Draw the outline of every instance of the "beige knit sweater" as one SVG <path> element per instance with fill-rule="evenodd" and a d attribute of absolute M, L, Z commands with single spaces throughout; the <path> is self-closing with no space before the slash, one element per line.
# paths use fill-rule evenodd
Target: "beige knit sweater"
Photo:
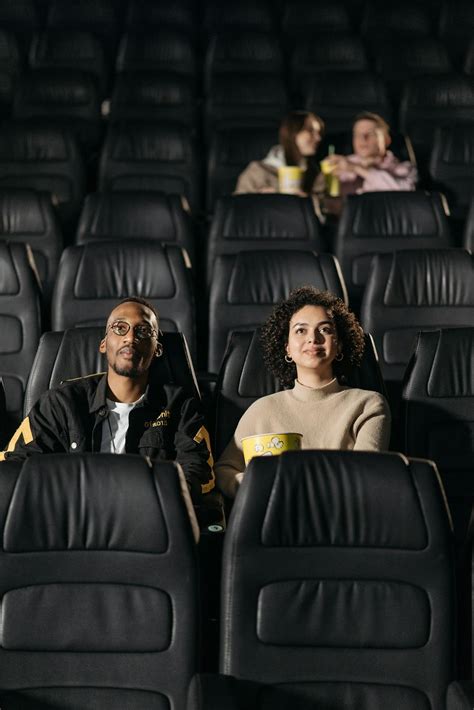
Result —
<path fill-rule="evenodd" d="M 234 435 L 215 466 L 218 486 L 225 495 L 234 498 L 245 467 L 242 450 L 241 439 L 247 436 L 266 433 L 297 432 L 303 434 L 302 449 L 330 449 L 379 451 L 386 450 L 389 444 L 391 418 L 387 402 L 383 396 L 375 392 L 340 385 L 334 378 L 330 383 L 316 390 L 296 382 L 294 388 L 263 397 L 252 404 L 240 419 Z"/>

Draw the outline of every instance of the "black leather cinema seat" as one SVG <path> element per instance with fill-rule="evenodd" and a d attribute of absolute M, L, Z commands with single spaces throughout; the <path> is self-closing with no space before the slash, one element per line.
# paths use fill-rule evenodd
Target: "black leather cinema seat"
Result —
<path fill-rule="evenodd" d="M 154 468 L 142 457 L 129 455 L 87 454 L 47 454 L 30 458 L 24 463 L 3 461 L 0 488 L 0 517 L 3 540 L 0 562 L 4 628 L 0 656 L 0 703 L 7 710 L 23 708 L 76 710 L 149 708 L 155 710 L 185 707 L 188 686 L 196 668 L 198 616 L 197 569 L 193 531 L 181 489 L 178 467 L 171 463 L 156 464 Z"/>
<path fill-rule="evenodd" d="M 105 325 L 80 328 L 72 328 L 68 330 L 42 333 L 28 380 L 24 398 L 23 415 L 26 416 L 41 394 L 51 388 L 59 386 L 62 381 L 88 375 L 92 373 L 104 372 L 108 369 L 105 358 L 97 348 L 104 335 Z M 185 338 L 181 333 L 171 332 L 164 332 L 159 336 L 163 346 L 163 355 L 153 361 L 153 375 L 159 382 L 176 383 L 184 387 L 189 394 L 199 399 L 200 395 L 192 363 Z"/>
<path fill-rule="evenodd" d="M 470 124 L 438 128 L 435 134 L 434 143 L 430 163 L 430 175 L 440 190 L 446 194 L 452 216 L 461 219 L 466 216 L 471 196 L 474 196 L 474 123 Z"/>
<path fill-rule="evenodd" d="M 140 31 L 129 32 L 122 37 L 117 56 L 116 68 L 117 72 L 131 72 L 140 73 L 144 71 L 169 71 L 193 77 L 197 75 L 197 58 L 193 40 L 186 31 L 178 27 L 164 27 L 145 28 Z"/>
<path fill-rule="evenodd" d="M 222 3 L 218 0 L 206 0 L 204 10 L 203 24 L 205 29 L 210 33 L 215 31 L 229 28 L 248 29 L 256 29 L 261 31 L 270 32 L 274 27 L 271 4 L 264 2 L 255 2 L 252 0 L 240 0 L 239 3 L 231 4 L 226 8 L 226 12 L 222 12 Z"/>
<path fill-rule="evenodd" d="M 217 202 L 209 234 L 207 260 L 207 272 L 209 280 L 212 273 L 215 258 L 222 254 L 233 254 L 243 251 L 269 249 L 324 251 L 324 244 L 311 199 L 304 199 L 295 196 L 279 194 L 244 194 L 220 198 Z"/>
<path fill-rule="evenodd" d="M 440 471 L 450 499 L 467 500 L 473 493 L 472 475 L 474 464 L 474 379 L 472 366 L 474 355 L 474 327 L 464 328 L 451 328 L 419 333 L 413 355 L 408 366 L 403 388 L 403 419 L 404 449 L 409 455 L 427 457 L 435 461 Z"/>
<path fill-rule="evenodd" d="M 64 69 L 82 72 L 93 77 L 97 84 L 102 96 L 105 92 L 108 71 L 102 45 L 99 39 L 91 33 L 71 30 L 46 30 L 37 35 L 31 45 L 29 55 L 29 64 L 32 69 Z"/>
<path fill-rule="evenodd" d="M 83 31 L 90 32 L 99 38 L 108 55 L 112 57 L 115 52 L 119 30 L 119 24 L 116 9 L 116 4 L 111 0 L 81 0 L 81 2 L 65 3 L 60 0 L 49 0 L 46 22 L 46 29 Z"/>
<path fill-rule="evenodd" d="M 148 300 L 162 313 L 161 329 L 184 333 L 192 351 L 194 351 L 194 302 L 192 294 L 190 270 L 187 266 L 181 249 L 174 245 L 166 246 L 147 240 L 124 241 L 111 246 L 110 242 L 90 243 L 65 249 L 61 258 L 52 302 L 52 329 L 57 330 L 79 326 L 104 325 L 112 309 L 121 299 L 137 294 Z"/>
<path fill-rule="evenodd" d="M 463 243 L 464 248 L 474 251 L 474 194 L 470 200 L 470 204 L 464 228 Z"/>
<path fill-rule="evenodd" d="M 383 116 L 390 124 L 391 114 L 391 109 L 384 83 L 381 78 L 367 72 L 360 72 L 345 71 L 341 72 L 331 72 L 318 76 L 309 77 L 305 82 L 304 101 L 306 108 L 321 116 L 326 123 L 327 129 L 331 134 L 344 131 L 351 133 L 354 116 L 363 111 L 371 111 Z"/>
<path fill-rule="evenodd" d="M 396 3 L 388 3 L 383 7 L 375 0 L 369 0 L 365 5 L 361 28 L 362 33 L 367 41 L 379 40 L 387 42 L 408 37 L 419 38 L 429 37 L 433 31 L 430 13 L 422 3 L 418 5 L 402 0 Z"/>
<path fill-rule="evenodd" d="M 432 76 L 422 76 L 413 78 L 407 82 L 403 90 L 400 106 L 399 119 L 400 129 L 410 137 L 419 160 L 428 160 L 431 147 L 433 143 L 435 129 L 439 126 L 449 126 L 455 123 L 472 123 L 474 119 L 474 88 L 472 80 L 468 77 L 455 74 L 443 74 Z"/>
<path fill-rule="evenodd" d="M 280 384 L 269 372 L 264 364 L 257 331 L 236 332 L 231 336 L 217 382 L 215 396 L 216 420 L 214 449 L 216 457 L 220 455 L 232 436 L 240 418 L 246 410 L 256 399 L 281 390 Z M 351 386 L 379 392 L 386 395 L 385 387 L 382 377 L 375 349 L 371 335 L 365 334 L 365 349 L 360 367 L 352 372 L 347 384 Z"/>
<path fill-rule="evenodd" d="M 35 354 L 41 331 L 39 289 L 30 262 L 27 246 L 20 243 L 0 242 L 0 333 L 0 373 L 5 389 L 7 409 L 7 420 L 4 425 L 10 435 L 20 421 L 25 387 Z"/>
<path fill-rule="evenodd" d="M 419 249 L 455 246 L 451 235 L 443 201 L 438 193 L 415 192 L 380 192 L 348 197 L 338 226 L 335 244 L 335 252 L 340 262 L 348 290 L 351 304 L 360 299 L 369 275 L 371 260 L 374 254 L 391 252 L 397 249 Z"/>
<path fill-rule="evenodd" d="M 110 125 L 102 150 L 100 162 L 99 189 L 104 190 L 132 190 L 137 191 L 152 190 L 184 195 L 194 209 L 199 205 L 201 189 L 199 168 L 195 143 L 187 127 L 173 122 L 141 122 L 137 121 Z"/>
<path fill-rule="evenodd" d="M 158 4 L 151 0 L 131 0 L 128 4 L 128 10 L 126 18 L 126 25 L 130 28 L 143 28 L 158 27 L 162 25 L 170 25 L 180 27 L 184 29 L 193 30 L 195 19 L 195 5 L 193 0 L 180 0 L 171 4 Z"/>
<path fill-rule="evenodd" d="M 69 130 L 16 121 L 2 125 L 0 133 L 0 188 L 27 188 L 43 192 L 48 192 L 57 208 L 62 223 L 67 229 L 78 215 L 85 188 L 85 174 L 83 162 L 76 142 Z"/>
<path fill-rule="evenodd" d="M 351 28 L 350 18 L 345 3 L 338 0 L 325 0 L 316 4 L 310 0 L 292 0 L 284 3 L 284 8 L 281 21 L 282 32 L 284 37 L 296 41 L 302 36 L 325 32 L 335 33 L 340 32 L 350 32 Z"/>
<path fill-rule="evenodd" d="M 12 242 L 20 242 L 29 244 L 33 251 L 36 268 L 41 282 L 44 301 L 49 305 L 63 243 L 62 237 L 49 195 L 31 190 L 0 189 L 0 238 Z"/>
<path fill-rule="evenodd" d="M 455 62 L 460 66 L 465 52 L 468 45 L 473 36 L 474 24 L 474 8 L 471 0 L 457 0 L 453 2 L 449 0 L 444 0 L 442 3 L 439 18 L 438 34 L 448 49 Z"/>
<path fill-rule="evenodd" d="M 109 117 L 111 121 L 140 120 L 176 121 L 194 126 L 197 120 L 197 110 L 194 81 L 189 77 L 171 72 L 140 72 L 139 74 L 131 73 L 119 74 L 116 78 L 111 100 Z"/>
<path fill-rule="evenodd" d="M 397 251 L 392 254 L 378 254 L 373 258 L 361 308 L 361 321 L 364 329 L 373 334 L 379 355 L 382 374 L 386 380 L 401 382 L 407 364 L 414 349 L 417 333 L 422 330 L 466 326 L 474 324 L 474 257 L 467 251 L 460 249 L 426 249 L 413 251 Z"/>
<path fill-rule="evenodd" d="M 34 33 L 38 29 L 39 23 L 39 16 L 38 9 L 34 0 L 2 0 L 0 3 L 0 27 L 14 34 L 23 50 L 27 49 Z"/>
<path fill-rule="evenodd" d="M 84 244 L 89 242 L 106 241 L 137 240 L 148 239 L 165 244 L 176 244 L 186 250 L 192 259 L 194 252 L 194 241 L 189 214 L 184 210 L 180 196 L 156 192 L 98 192 L 86 196 L 76 234 L 76 244 Z"/>
<path fill-rule="evenodd" d="M 233 332 L 250 330 L 259 327 L 270 313 L 273 306 L 278 302 L 288 297 L 291 290 L 299 286 L 310 284 L 322 290 L 327 290 L 347 301 L 347 294 L 338 263 L 332 255 L 303 251 L 288 251 L 267 250 L 263 251 L 242 251 L 237 254 L 225 254 L 216 258 L 210 292 L 209 321 L 209 371 L 218 372 L 229 340 Z"/>
<path fill-rule="evenodd" d="M 369 67 L 364 46 L 360 37 L 347 33 L 338 33 L 334 34 L 323 31 L 320 35 L 303 38 L 298 42 L 293 50 L 290 61 L 291 71 L 293 82 L 293 89 L 302 86 L 310 75 L 321 72 L 344 71 L 366 71 Z"/>
<path fill-rule="evenodd" d="M 286 453 L 277 457 L 257 457 L 251 461 L 233 509 L 224 541 L 220 671 L 227 675 L 274 685 L 294 698 L 286 707 L 298 707 L 298 699 L 312 700 L 315 708 L 370 710 L 383 707 L 387 710 L 445 710 L 445 694 L 454 672 L 454 599 L 452 543 L 448 514 L 436 470 L 431 462 L 407 459 L 401 455 L 358 452 L 304 451 Z"/>
<path fill-rule="evenodd" d="M 204 112 L 205 128 L 208 134 L 213 129 L 219 127 L 225 128 L 231 125 L 265 125 L 275 122 L 275 117 L 279 118 L 287 112 L 289 104 L 288 94 L 285 80 L 277 74 L 241 73 L 233 74 L 217 74 L 212 77 L 205 101 Z"/>
<path fill-rule="evenodd" d="M 235 190 L 239 175 L 251 161 L 264 158 L 272 146 L 278 143 L 278 126 L 271 124 L 267 126 L 229 126 L 225 124 L 211 132 L 209 140 L 207 167 L 206 201 L 207 211 L 212 212 L 217 198 L 230 194 Z"/>
<path fill-rule="evenodd" d="M 284 67 L 283 54 L 276 34 L 253 30 L 237 30 L 233 28 L 215 34 L 210 38 L 207 49 L 204 67 L 204 80 L 207 87 L 211 86 L 211 78 L 217 74 L 247 74 L 258 73 L 284 75 Z"/>

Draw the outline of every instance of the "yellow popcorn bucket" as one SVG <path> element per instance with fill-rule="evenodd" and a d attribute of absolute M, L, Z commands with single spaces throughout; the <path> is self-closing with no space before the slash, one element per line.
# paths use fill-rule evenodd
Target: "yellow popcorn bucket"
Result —
<path fill-rule="evenodd" d="M 301 450 L 302 434 L 298 433 L 267 433 L 263 434 L 245 437 L 241 440 L 245 462 L 246 466 L 252 458 L 256 456 L 275 456 L 289 450 Z"/>
<path fill-rule="evenodd" d="M 303 169 L 296 166 L 280 166 L 278 169 L 279 192 L 287 194 L 298 194 L 301 188 L 303 173 Z"/>

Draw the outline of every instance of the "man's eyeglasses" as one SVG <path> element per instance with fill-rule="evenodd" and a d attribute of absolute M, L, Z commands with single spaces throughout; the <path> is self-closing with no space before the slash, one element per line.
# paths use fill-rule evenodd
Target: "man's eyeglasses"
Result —
<path fill-rule="evenodd" d="M 157 332 L 150 324 L 137 324 L 133 329 L 134 337 L 140 340 L 149 339 L 153 337 L 157 337 Z M 117 336 L 125 336 L 130 330 L 131 326 L 127 321 L 117 320 L 109 325 L 106 331 L 106 334 L 110 328 Z"/>

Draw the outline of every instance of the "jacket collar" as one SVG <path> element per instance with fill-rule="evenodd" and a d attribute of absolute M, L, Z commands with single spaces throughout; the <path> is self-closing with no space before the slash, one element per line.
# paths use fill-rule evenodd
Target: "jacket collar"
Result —
<path fill-rule="evenodd" d="M 104 373 L 101 377 L 94 392 L 91 395 L 89 402 L 89 412 L 93 413 L 107 406 L 106 400 L 107 396 L 107 373 Z M 148 383 L 147 385 L 142 403 L 144 404 L 148 403 L 159 402 L 160 398 L 160 393 L 157 389 L 161 390 L 161 388 L 153 387 L 151 389 Z"/>

